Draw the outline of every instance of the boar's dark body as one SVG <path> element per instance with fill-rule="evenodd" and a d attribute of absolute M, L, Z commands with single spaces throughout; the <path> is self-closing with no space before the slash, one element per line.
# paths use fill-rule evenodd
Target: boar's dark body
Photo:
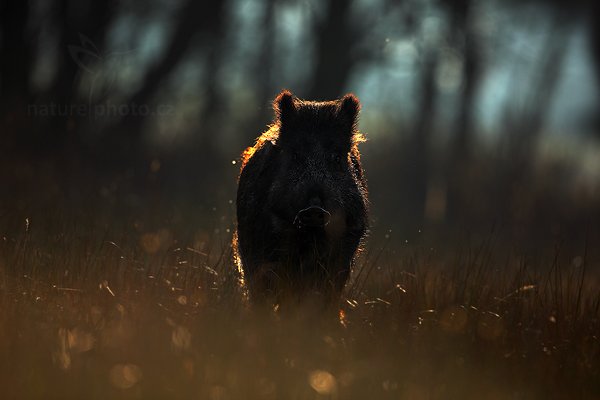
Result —
<path fill-rule="evenodd" d="M 317 293 L 328 301 L 338 300 L 348 278 L 356 254 L 367 229 L 367 212 L 368 204 L 366 183 L 361 165 L 358 144 L 364 137 L 355 129 L 360 104 L 355 96 L 347 95 L 340 100 L 325 102 L 302 101 L 284 91 L 274 101 L 276 116 L 275 123 L 259 137 L 255 145 L 244 151 L 237 195 L 237 230 L 234 242 L 237 261 L 243 271 L 252 301 L 268 299 L 278 302 L 289 297 L 300 299 L 309 294 Z"/>

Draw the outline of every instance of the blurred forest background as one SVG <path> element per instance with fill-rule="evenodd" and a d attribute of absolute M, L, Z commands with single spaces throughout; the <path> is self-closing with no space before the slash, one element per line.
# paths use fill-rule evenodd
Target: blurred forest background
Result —
<path fill-rule="evenodd" d="M 145 229 L 181 229 L 180 235 L 198 235 L 197 230 L 233 225 L 236 183 L 240 154 L 272 121 L 271 99 L 284 87 L 305 99 L 333 99 L 350 91 L 359 96 L 363 105 L 360 127 L 370 140 L 361 147 L 370 187 L 374 238 L 391 234 L 402 243 L 419 235 L 419 231 L 481 233 L 496 229 L 516 241 L 523 240 L 530 245 L 549 238 L 581 243 L 600 231 L 600 5 L 598 1 L 402 0 L 308 0 L 140 1 L 43 0 L 5 1 L 0 2 L 0 218 L 6 231 L 21 229 L 25 217 L 34 224 L 44 218 L 104 215 L 106 224 L 115 224 L 121 216 L 146 224 Z"/>

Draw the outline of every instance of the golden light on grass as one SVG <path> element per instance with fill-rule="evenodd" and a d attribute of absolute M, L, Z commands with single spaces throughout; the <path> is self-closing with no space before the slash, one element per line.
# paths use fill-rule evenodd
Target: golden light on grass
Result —
<path fill-rule="evenodd" d="M 133 364 L 117 364 L 110 369 L 109 375 L 109 379 L 111 384 L 116 387 L 120 389 L 128 389 L 132 387 L 136 384 L 141 380 L 143 375 L 141 369 L 137 365 Z"/>
<path fill-rule="evenodd" d="M 332 374 L 327 371 L 323 370 L 314 370 L 309 373 L 308 381 L 311 387 L 318 393 L 322 395 L 331 395 L 337 393 L 337 382 L 335 378 Z"/>
<path fill-rule="evenodd" d="M 140 234 L 148 232 L 137 228 L 123 244 L 104 246 L 104 237 L 73 247 L 78 241 L 66 234 L 64 246 L 49 242 L 50 249 L 36 247 L 34 232 L 16 240 L 0 238 L 0 351 L 7 361 L 0 375 L 1 398 L 40 398 L 41 391 L 50 398 L 112 398 L 116 397 L 229 399 L 322 398 L 366 399 L 371 398 L 547 398 L 597 398 L 598 344 L 598 279 L 590 273 L 583 275 L 587 260 L 565 256 L 564 263 L 545 271 L 543 264 L 533 264 L 530 270 L 520 269 L 520 257 L 513 263 L 492 257 L 482 265 L 470 259 L 455 262 L 433 251 L 425 256 L 399 256 L 395 251 L 382 257 L 368 279 L 360 274 L 342 308 L 304 315 L 291 314 L 283 305 L 279 311 L 254 309 L 242 299 L 238 274 L 228 252 L 214 249 L 208 234 L 198 246 L 177 241 L 180 247 L 167 251 L 175 236 L 163 244 L 159 232 L 149 232 L 158 245 L 155 255 L 142 248 Z"/>

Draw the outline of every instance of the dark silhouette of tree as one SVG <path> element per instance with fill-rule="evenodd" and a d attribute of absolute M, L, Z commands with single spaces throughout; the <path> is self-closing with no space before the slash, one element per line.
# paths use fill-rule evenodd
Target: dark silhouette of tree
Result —
<path fill-rule="evenodd" d="M 30 7 L 28 2 L 6 1 L 2 1 L 1 8 L 0 19 L 2 35 L 2 58 L 0 62 L 1 74 L 2 80 L 0 81 L 3 99 L 10 99 L 14 100 L 19 97 L 23 97 L 28 91 L 28 84 L 33 56 L 32 53 L 32 42 L 27 31 L 27 23 L 29 16 Z"/>
<path fill-rule="evenodd" d="M 113 0 L 97 2 L 81 2 L 74 0 L 61 0 L 58 4 L 56 26 L 59 34 L 57 56 L 57 75 L 48 91 L 40 98 L 62 106 L 88 100 L 81 98 L 77 92 L 78 86 L 82 72 L 81 63 L 92 62 L 92 60 L 86 60 L 84 54 L 82 60 L 75 60 L 75 54 L 70 50 L 75 46 L 87 40 L 97 53 L 95 56 L 100 56 L 105 53 L 105 44 L 108 26 L 114 15 L 117 2 Z M 43 145 L 68 152 L 72 152 L 76 148 L 80 148 L 81 134 L 79 127 L 80 123 L 78 116 L 70 115 L 63 116 L 57 115 L 51 118 L 47 127 L 41 129 L 47 129 L 42 138 Z"/>
<path fill-rule="evenodd" d="M 249 125 L 253 128 L 243 134 L 249 140 L 253 140 L 261 130 L 265 128 L 265 123 L 272 119 L 272 109 L 270 105 L 272 100 L 280 88 L 274 86 L 273 79 L 273 67 L 276 62 L 275 45 L 275 0 L 265 0 L 263 15 L 263 19 L 259 23 L 263 30 L 261 43 L 258 56 L 254 62 L 252 74 L 256 79 L 258 85 L 256 98 L 258 103 L 259 109 L 255 116 L 254 121 Z"/>
<path fill-rule="evenodd" d="M 594 1 L 596 2 L 592 2 L 593 7 L 591 7 L 590 30 L 590 42 L 591 46 L 592 54 L 595 64 L 595 71 L 597 79 L 597 83 L 600 88 L 600 2 Z"/>
<path fill-rule="evenodd" d="M 199 118 L 202 131 L 192 138 L 192 144 L 191 148 L 195 151 L 203 151 L 212 155 L 214 150 L 214 143 L 215 137 L 212 133 L 218 129 L 222 117 L 221 112 L 225 107 L 222 91 L 219 79 L 219 73 L 222 67 L 223 58 L 223 54 L 226 50 L 225 38 L 226 26 L 225 15 L 222 2 L 221 3 L 221 8 L 212 8 L 209 12 L 212 16 L 212 21 L 210 25 L 206 25 L 202 30 L 201 40 L 206 49 L 205 53 L 206 59 L 205 63 L 206 71 L 202 85 L 201 91 L 204 95 L 203 107 L 199 110 Z"/>
<path fill-rule="evenodd" d="M 517 201 L 533 187 L 533 170 L 537 147 L 555 95 L 563 68 L 565 51 L 567 47 L 569 35 L 567 33 L 571 28 L 568 18 L 560 12 L 556 12 L 542 48 L 541 55 L 537 60 L 538 64 L 535 70 L 539 72 L 529 86 L 529 90 L 525 97 L 522 109 L 515 109 L 513 104 L 506 104 L 504 131 L 500 143 L 503 152 L 501 158 L 497 163 L 497 171 L 493 178 L 493 183 L 490 187 L 491 192 L 490 201 L 494 202 L 497 214 L 504 220 L 516 218 L 514 207 L 523 207 Z M 534 209 L 528 212 L 535 213 Z"/>
<path fill-rule="evenodd" d="M 226 107 L 225 100 L 220 79 L 220 72 L 223 66 L 223 56 L 227 49 L 226 37 L 227 25 L 224 2 L 215 2 L 221 4 L 218 8 L 215 4 L 202 12 L 208 13 L 212 21 L 202 27 L 200 33 L 200 43 L 205 49 L 205 71 L 199 92 L 203 94 L 202 106 L 198 111 L 199 131 L 194 133 L 182 154 L 178 163 L 180 170 L 180 190 L 184 193 L 194 192 L 198 196 L 199 200 L 203 201 L 204 188 L 218 186 L 219 174 L 201 174 L 195 177 L 188 176 L 184 173 L 190 169 L 200 171 L 208 171 L 221 164 L 223 160 L 217 147 L 217 143 Z"/>
<path fill-rule="evenodd" d="M 438 63 L 437 49 L 431 48 L 425 48 L 423 54 L 420 68 L 421 72 L 419 84 L 420 96 L 418 112 L 410 141 L 404 154 L 406 158 L 401 163 L 400 170 L 405 170 L 408 174 L 408 179 L 406 187 L 410 189 L 401 194 L 408 207 L 405 219 L 412 228 L 417 228 L 423 223 L 425 215 L 425 207 L 428 187 L 431 171 L 432 158 L 430 153 L 432 136 L 433 124 L 436 118 L 437 96 L 435 73 Z"/>
<path fill-rule="evenodd" d="M 473 112 L 476 108 L 475 100 L 475 96 L 482 73 L 481 68 L 481 62 L 480 45 L 478 41 L 477 35 L 474 31 L 472 16 L 472 4 L 470 0 L 456 0 L 451 2 L 453 6 L 451 9 L 450 24 L 452 27 L 452 34 L 454 43 L 458 43 L 463 42 L 460 46 L 463 57 L 463 82 L 461 90 L 461 97 L 456 124 L 454 130 L 452 151 L 455 160 L 464 159 L 470 157 L 470 148 L 472 144 L 473 128 Z"/>
<path fill-rule="evenodd" d="M 23 133 L 27 131 L 26 127 L 27 123 L 25 112 L 26 105 L 29 101 L 29 82 L 33 57 L 32 48 L 33 42 L 28 33 L 27 24 L 30 12 L 29 1 L 12 1 L 4 0 L 0 5 L 1 42 L 0 59 L 0 128 L 3 138 L 3 146 L 8 149 L 14 145 L 14 141 L 21 138 Z"/>
<path fill-rule="evenodd" d="M 589 40 L 594 67 L 597 90 L 600 92 L 600 2 L 596 1 L 593 1 L 590 10 L 589 30 L 590 40 Z M 596 115 L 592 117 L 596 119 L 592 122 L 594 126 L 596 137 L 600 139 L 600 116 Z"/>
<path fill-rule="evenodd" d="M 466 170 L 471 163 L 471 154 L 473 143 L 474 130 L 473 123 L 473 116 L 476 109 L 476 94 L 482 73 L 482 65 L 480 46 L 473 24 L 474 16 L 472 10 L 473 6 L 471 0 L 453 0 L 444 2 L 449 11 L 449 23 L 451 31 L 451 43 L 462 55 L 463 62 L 462 83 L 460 90 L 460 98 L 448 156 L 449 162 L 446 179 L 447 185 L 447 218 L 452 221 L 456 221 L 460 217 L 456 214 L 461 207 L 460 202 L 461 192 L 464 192 L 468 177 L 468 171 Z"/>
<path fill-rule="evenodd" d="M 329 0 L 325 7 L 325 13 L 322 20 L 316 22 L 314 31 L 315 43 L 315 65 L 312 77 L 312 85 L 307 94 L 309 99 L 332 99 L 338 97 L 345 88 L 352 67 L 356 60 L 353 59 L 353 45 L 358 38 L 358 33 L 350 20 L 351 1 L 343 0 Z"/>
<path fill-rule="evenodd" d="M 166 51 L 161 60 L 149 69 L 144 78 L 139 90 L 131 95 L 128 104 L 147 105 L 151 108 L 156 103 L 154 97 L 157 91 L 187 53 L 192 45 L 207 49 L 207 77 L 205 81 L 207 96 L 206 103 L 215 103 L 218 95 L 216 87 L 216 72 L 219 67 L 219 46 L 225 14 L 226 1 L 204 2 L 189 0 L 182 7 L 179 13 L 176 26 Z M 119 153 L 124 158 L 131 159 L 131 155 L 140 153 L 143 148 L 142 142 L 144 117 L 129 115 L 119 122 L 117 129 L 111 127 L 106 134 L 108 138 L 106 151 Z M 203 110 L 200 115 L 205 115 L 209 110 Z M 207 107 L 217 107 L 213 104 Z"/>

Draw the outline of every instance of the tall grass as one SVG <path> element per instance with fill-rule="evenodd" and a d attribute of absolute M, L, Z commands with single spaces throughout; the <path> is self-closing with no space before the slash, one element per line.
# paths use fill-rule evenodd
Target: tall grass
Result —
<path fill-rule="evenodd" d="M 559 247 L 547 250 L 551 257 L 534 259 L 504 251 L 490 234 L 474 244 L 458 243 L 443 254 L 426 245 L 400 246 L 390 240 L 371 242 L 358 261 L 341 303 L 332 313 L 305 307 L 285 311 L 256 311 L 247 304 L 228 244 L 231 233 L 223 229 L 200 234 L 185 240 L 166 230 L 147 231 L 125 224 L 111 227 L 101 223 L 81 223 L 59 215 L 50 230 L 31 221 L 21 221 L 20 228 L 0 238 L 0 397 L 8 399 L 86 398 L 305 399 L 322 398 L 342 399 L 557 398 L 600 398 L 600 298 L 596 264 L 591 266 L 586 253 L 565 255 Z"/>

